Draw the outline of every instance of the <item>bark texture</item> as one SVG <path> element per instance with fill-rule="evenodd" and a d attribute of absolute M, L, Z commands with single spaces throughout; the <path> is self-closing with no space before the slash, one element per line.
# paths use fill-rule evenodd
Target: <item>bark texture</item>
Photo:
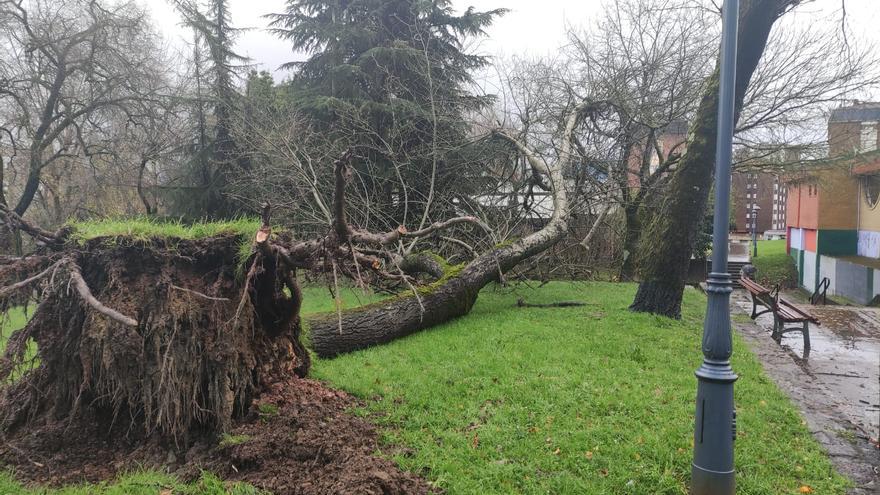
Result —
<path fill-rule="evenodd" d="M 417 290 L 418 296 L 411 294 L 344 312 L 340 319 L 335 313 L 316 316 L 307 320 L 310 331 L 312 349 L 321 357 L 330 357 L 388 342 L 464 315 L 469 313 L 477 299 L 480 290 L 490 282 L 498 280 L 499 274 L 512 268 L 525 259 L 547 249 L 564 237 L 567 230 L 567 218 L 557 218 L 542 230 L 509 246 L 498 248 L 475 259 L 459 272 L 426 287 Z"/>
<path fill-rule="evenodd" d="M 638 262 L 641 282 L 630 309 L 639 312 L 648 312 L 680 319 L 682 298 L 691 256 L 707 203 L 714 175 L 717 134 L 717 116 L 719 101 L 719 72 L 716 66 L 702 98 L 695 121 L 691 128 L 688 148 L 674 172 L 660 212 L 652 220 L 641 238 Z M 735 122 L 737 121 L 750 80 L 761 58 L 773 25 L 780 16 L 800 1 L 796 0 L 748 0 L 741 3 L 737 47 L 735 102 Z"/>

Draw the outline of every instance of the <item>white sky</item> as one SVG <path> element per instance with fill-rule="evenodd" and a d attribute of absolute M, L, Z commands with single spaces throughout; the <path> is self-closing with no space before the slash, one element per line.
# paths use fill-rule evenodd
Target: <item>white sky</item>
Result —
<path fill-rule="evenodd" d="M 488 37 L 476 43 L 475 50 L 486 55 L 529 55 L 538 56 L 554 54 L 565 41 L 565 25 L 587 26 L 595 20 L 605 0 L 452 0 L 456 9 L 462 11 L 472 4 L 478 11 L 502 7 L 510 9 L 509 13 L 498 19 L 488 30 Z M 230 8 L 234 26 L 254 28 L 241 35 L 237 43 L 239 53 L 249 56 L 258 67 L 275 72 L 276 80 L 283 78 L 284 74 L 276 71 L 278 66 L 292 60 L 300 60 L 305 56 L 292 53 L 288 42 L 280 40 L 263 30 L 267 23 L 264 14 L 284 11 L 285 0 L 230 0 Z M 880 48 L 880 0 L 845 0 L 848 24 L 854 40 L 865 40 Z M 173 45 L 183 46 L 190 37 L 189 31 L 179 25 L 179 17 L 167 0 L 140 0 L 152 14 L 158 26 Z M 822 23 L 839 23 L 841 15 L 841 0 L 814 0 L 788 15 L 788 22 L 809 24 Z"/>

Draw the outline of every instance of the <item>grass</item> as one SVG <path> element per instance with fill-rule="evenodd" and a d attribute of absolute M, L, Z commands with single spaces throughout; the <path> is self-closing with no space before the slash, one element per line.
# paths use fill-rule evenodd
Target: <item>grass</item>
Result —
<path fill-rule="evenodd" d="M 752 258 L 752 264 L 758 269 L 757 276 L 758 282 L 770 288 L 778 284 L 783 288 L 797 288 L 798 276 L 794 261 L 786 252 L 786 240 L 770 240 L 768 241 L 758 241 L 758 256 Z"/>
<path fill-rule="evenodd" d="M 68 223 L 74 229 L 71 236 L 73 240 L 80 243 L 97 238 L 106 238 L 109 243 L 116 238 L 123 237 L 143 241 L 148 241 L 155 238 L 172 239 L 200 239 L 225 234 L 235 234 L 241 237 L 237 257 L 239 270 L 241 270 L 246 259 L 250 256 L 253 236 L 262 225 L 259 219 L 245 217 L 226 221 L 189 223 L 145 217 L 136 217 L 132 218 L 118 218 Z"/>
<path fill-rule="evenodd" d="M 252 218 L 242 218 L 234 220 L 218 222 L 185 223 L 177 221 L 160 220 L 147 217 L 135 217 L 137 218 L 109 219 L 95 221 L 75 222 L 70 224 L 74 229 L 73 238 L 79 241 L 83 241 L 100 237 L 112 237 L 125 236 L 143 240 L 159 237 L 164 238 L 197 239 L 214 236 L 225 233 L 232 233 L 251 236 L 260 228 L 260 220 Z"/>
<path fill-rule="evenodd" d="M 4 350 L 6 340 L 11 333 L 24 327 L 29 319 L 29 313 L 24 307 L 15 307 L 6 312 L 0 319 L 0 343 L 0 351 Z M 36 355 L 36 344 L 31 340 L 29 340 L 23 363 L 18 367 L 12 371 L 7 380 L 11 382 L 16 380 L 29 370 L 31 366 L 36 366 L 37 362 L 34 359 Z M 33 311 L 34 307 L 30 307 L 30 311 Z"/>
<path fill-rule="evenodd" d="M 208 473 L 203 473 L 200 479 L 190 484 L 184 484 L 169 475 L 153 471 L 137 471 L 120 476 L 112 482 L 106 482 L 95 484 L 85 484 L 57 489 L 35 488 L 25 488 L 14 479 L 11 473 L 0 473 L 0 494 L 5 495 L 149 495 L 255 495 L 262 493 L 253 487 L 243 483 L 227 483 Z"/>
<path fill-rule="evenodd" d="M 222 434 L 219 442 L 217 447 L 225 448 L 245 443 L 250 440 L 250 436 L 246 435 L 238 435 Z"/>
<path fill-rule="evenodd" d="M 693 372 L 698 365 L 704 296 L 690 289 L 685 296 L 682 321 L 631 313 L 626 309 L 634 293 L 635 285 L 600 283 L 552 283 L 539 290 L 523 290 L 514 295 L 485 290 L 470 316 L 396 342 L 330 360 L 316 360 L 312 374 L 364 399 L 367 407 L 356 412 L 369 416 L 383 427 L 384 452 L 405 468 L 423 474 L 451 493 L 490 493 L 687 494 L 691 458 L 695 386 Z M 757 361 L 736 336 L 733 365 L 740 377 L 736 387 L 738 417 L 737 478 L 739 494 L 797 493 L 804 484 L 823 494 L 843 494 L 848 482 L 837 474 L 789 401 L 765 375 Z M 583 298 L 590 306 L 560 309 L 512 308 L 520 295 L 533 303 Z"/>
<path fill-rule="evenodd" d="M 700 360 L 700 336 L 705 297 L 693 290 L 686 291 L 681 321 L 627 312 L 636 286 L 630 284 L 554 282 L 538 290 L 483 291 L 471 315 L 395 342 L 330 360 L 315 360 L 313 375 L 364 399 L 365 406 L 354 411 L 380 424 L 383 454 L 392 457 L 404 468 L 420 473 L 452 494 L 491 493 L 686 494 L 690 471 L 696 381 L 692 375 Z M 849 482 L 836 473 L 793 406 L 768 378 L 741 340 L 735 335 L 733 365 L 740 378 L 736 385 L 739 438 L 736 447 L 738 494 L 794 494 L 804 485 L 821 494 L 844 494 Z M 160 493 L 171 488 L 175 494 L 255 493 L 245 485 L 226 486 L 208 473 L 193 484 L 184 484 L 163 473 L 145 471 L 126 475 L 112 482 L 53 490 L 25 490 L 8 475 L 0 476 L 0 492 L 55 495 L 80 494 Z M 325 287 L 305 287 L 303 313 L 335 311 L 335 303 Z M 579 299 L 590 304 L 584 307 L 547 309 L 513 307 L 518 296 L 535 303 Z M 374 302 L 381 297 L 346 288 L 339 294 L 343 308 Z"/>

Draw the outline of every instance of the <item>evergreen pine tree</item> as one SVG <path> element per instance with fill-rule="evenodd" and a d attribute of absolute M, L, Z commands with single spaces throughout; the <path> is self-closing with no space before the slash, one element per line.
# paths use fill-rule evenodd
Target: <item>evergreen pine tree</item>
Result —
<path fill-rule="evenodd" d="M 197 137 L 198 143 L 191 154 L 192 167 L 191 182 L 195 189 L 189 188 L 187 194 L 178 194 L 174 213 L 196 217 L 227 217 L 236 213 L 234 205 L 223 194 L 229 175 L 237 167 L 248 168 L 247 156 L 239 152 L 233 133 L 233 120 L 240 96 L 236 90 L 235 81 L 239 72 L 245 68 L 247 60 L 233 50 L 234 39 L 239 30 L 232 27 L 227 0 L 211 0 L 204 8 L 192 0 L 176 0 L 175 5 L 186 23 L 194 30 L 194 75 L 197 92 L 196 97 Z M 208 132 L 204 109 L 206 101 L 211 105 L 213 114 L 212 129 Z M 197 189 L 200 194 L 192 194 Z"/>
<path fill-rule="evenodd" d="M 487 57 L 466 53 L 463 44 L 468 38 L 484 34 L 484 30 L 504 9 L 479 13 L 472 8 L 457 16 L 448 0 L 288 0 L 286 13 L 271 15 L 274 34 L 292 42 L 293 49 L 311 54 L 306 61 L 286 64 L 295 71 L 290 90 L 295 106 L 328 131 L 350 141 L 362 159 L 360 167 L 368 169 L 372 197 L 378 200 L 378 207 L 400 224 L 425 221 L 428 208 L 440 214 L 438 207 L 449 202 L 440 200 L 443 194 L 450 193 L 454 181 L 461 193 L 468 163 L 461 148 L 466 139 L 465 115 L 490 103 L 491 98 L 473 96 L 467 91 L 474 71 L 488 64 Z"/>

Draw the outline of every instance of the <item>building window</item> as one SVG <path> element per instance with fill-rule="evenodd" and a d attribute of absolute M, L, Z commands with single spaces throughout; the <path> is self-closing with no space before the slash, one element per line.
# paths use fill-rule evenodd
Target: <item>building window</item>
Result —
<path fill-rule="evenodd" d="M 877 123 L 875 120 L 870 122 L 864 122 L 861 124 L 861 128 L 860 151 L 865 152 L 876 150 L 878 144 Z"/>
<path fill-rule="evenodd" d="M 863 177 L 862 182 L 866 201 L 871 209 L 875 208 L 880 200 L 880 175 L 871 175 Z"/>

